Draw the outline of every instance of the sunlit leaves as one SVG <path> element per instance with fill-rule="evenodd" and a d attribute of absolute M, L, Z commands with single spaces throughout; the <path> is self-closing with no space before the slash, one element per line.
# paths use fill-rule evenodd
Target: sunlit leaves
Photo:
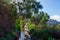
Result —
<path fill-rule="evenodd" d="M 28 26 L 29 30 L 30 30 L 34 28 L 35 28 L 35 24 L 34 24 L 30 22 L 28 22 Z"/>

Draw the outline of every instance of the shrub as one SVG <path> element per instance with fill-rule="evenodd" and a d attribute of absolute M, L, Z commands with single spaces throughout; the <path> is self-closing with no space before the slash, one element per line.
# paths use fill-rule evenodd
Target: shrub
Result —
<path fill-rule="evenodd" d="M 35 29 L 32 29 L 30 30 L 31 40 L 50 40 L 51 39 L 52 40 L 52 35 L 51 37 L 50 31 L 45 29 L 46 30 L 41 30 L 39 31 Z"/>

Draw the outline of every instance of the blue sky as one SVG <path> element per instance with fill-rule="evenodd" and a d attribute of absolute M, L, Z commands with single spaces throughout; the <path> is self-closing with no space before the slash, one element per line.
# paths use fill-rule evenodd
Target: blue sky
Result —
<path fill-rule="evenodd" d="M 43 10 L 42 8 L 43 11 L 48 13 L 50 15 L 51 19 L 56 19 L 54 20 L 60 21 L 60 0 L 36 0 L 40 2 L 41 2 L 42 6 L 43 4 Z"/>

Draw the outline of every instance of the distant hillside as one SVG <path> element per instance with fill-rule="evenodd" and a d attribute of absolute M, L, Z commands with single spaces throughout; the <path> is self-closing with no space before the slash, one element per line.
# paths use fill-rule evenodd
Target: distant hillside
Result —
<path fill-rule="evenodd" d="M 59 22 L 55 20 L 50 19 L 47 23 L 48 24 L 55 25 L 60 24 L 60 22 Z"/>

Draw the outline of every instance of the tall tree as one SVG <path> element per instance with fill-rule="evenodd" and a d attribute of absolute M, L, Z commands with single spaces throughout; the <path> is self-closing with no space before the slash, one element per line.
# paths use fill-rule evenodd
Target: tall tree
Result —
<path fill-rule="evenodd" d="M 30 18 L 33 14 L 34 13 L 38 13 L 40 8 L 41 10 L 43 8 L 41 4 L 40 3 L 40 2 L 35 1 L 37 0 L 22 0 L 23 2 L 22 3 L 18 2 L 18 4 L 17 4 L 19 8 L 19 11 L 20 15 L 24 16 L 22 17 Z"/>
<path fill-rule="evenodd" d="M 28 17 L 30 19 L 32 16 L 39 13 L 39 9 L 42 9 L 43 8 L 41 4 L 40 3 L 40 2 L 35 1 L 37 0 L 21 0 L 24 2 L 18 2 L 17 4 L 15 3 L 18 7 L 19 9 L 20 16 L 22 16 L 22 18 L 24 21 L 23 25 L 24 24 L 25 24 Z M 26 20 L 25 21 L 25 19 L 26 19 Z"/>
<path fill-rule="evenodd" d="M 18 7 L 19 9 L 20 16 L 22 16 L 22 18 L 24 21 L 24 23 L 22 25 L 24 26 L 26 23 L 25 18 L 27 21 L 28 17 L 30 19 L 32 16 L 33 15 L 37 13 L 38 15 L 39 9 L 42 9 L 43 8 L 41 4 L 40 3 L 40 2 L 35 1 L 37 0 L 21 0 L 24 2 L 18 2 L 17 4 L 15 3 Z"/>

